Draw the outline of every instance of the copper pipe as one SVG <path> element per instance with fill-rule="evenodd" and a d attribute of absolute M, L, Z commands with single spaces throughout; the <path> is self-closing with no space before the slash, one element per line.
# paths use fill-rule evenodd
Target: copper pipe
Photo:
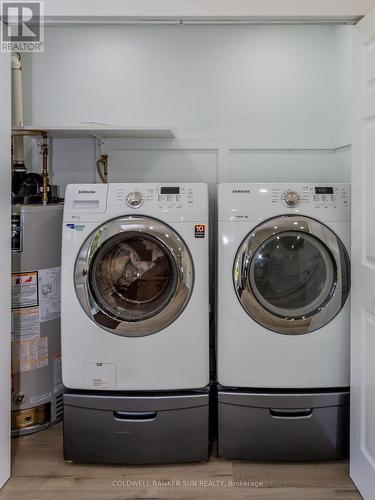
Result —
<path fill-rule="evenodd" d="M 42 197 L 42 202 L 45 207 L 48 203 L 48 188 L 49 184 L 48 161 L 48 136 L 46 132 L 43 132 L 42 153 L 43 158 L 42 169 L 43 190 Z"/>
<path fill-rule="evenodd" d="M 12 136 L 40 136 L 43 138 L 42 145 L 42 172 L 41 174 L 43 183 L 42 202 L 45 207 L 48 203 L 48 191 L 49 183 L 48 160 L 48 149 L 49 144 L 47 132 L 42 130 L 16 130 L 12 129 Z"/>
<path fill-rule="evenodd" d="M 43 136 L 41 137 L 47 136 L 47 132 L 46 132 L 42 130 L 22 130 L 12 129 L 12 131 L 11 135 L 14 136 Z"/>

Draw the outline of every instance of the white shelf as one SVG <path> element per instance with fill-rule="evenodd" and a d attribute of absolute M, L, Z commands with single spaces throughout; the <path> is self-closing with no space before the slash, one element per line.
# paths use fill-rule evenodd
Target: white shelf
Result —
<path fill-rule="evenodd" d="M 172 128 L 135 127 L 135 128 L 103 126 L 86 126 L 82 125 L 80 126 L 69 126 L 65 127 L 47 126 L 40 126 L 36 127 L 32 126 L 16 127 L 12 130 L 20 131 L 18 130 L 29 131 L 38 130 L 47 132 L 50 137 L 55 138 L 91 138 L 95 137 L 104 138 L 172 138 L 176 137 Z"/>

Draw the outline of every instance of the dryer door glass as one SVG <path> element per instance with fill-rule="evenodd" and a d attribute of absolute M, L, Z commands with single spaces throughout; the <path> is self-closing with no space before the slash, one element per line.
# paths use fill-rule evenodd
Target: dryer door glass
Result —
<path fill-rule="evenodd" d="M 350 261 L 344 245 L 334 232 L 322 223 L 304 216 L 287 215 L 270 219 L 257 226 L 244 239 L 235 257 L 233 273 L 234 286 L 238 298 L 246 313 L 264 327 L 281 334 L 305 334 L 321 328 L 335 317 L 346 303 L 350 289 Z"/>
<path fill-rule="evenodd" d="M 337 278 L 337 271 L 335 263 L 328 249 L 316 238 L 307 234 L 296 232 L 286 232 L 270 238 L 256 251 L 251 261 L 249 277 L 250 285 L 259 303 L 266 309 L 276 315 L 282 317 L 298 318 L 309 316 L 319 311 L 329 300 L 334 291 Z"/>
<path fill-rule="evenodd" d="M 178 318 L 190 300 L 194 282 L 194 268 L 191 255 L 184 241 L 173 228 L 153 218 L 138 216 L 128 216 L 109 221 L 93 231 L 81 247 L 76 262 L 74 276 L 77 296 L 83 309 L 90 318 L 103 329 L 118 335 L 131 337 L 149 335 L 163 330 Z"/>

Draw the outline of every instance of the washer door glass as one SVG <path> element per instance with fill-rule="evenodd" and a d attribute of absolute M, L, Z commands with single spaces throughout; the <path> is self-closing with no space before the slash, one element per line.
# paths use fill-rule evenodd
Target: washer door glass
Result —
<path fill-rule="evenodd" d="M 307 234 L 296 232 L 284 232 L 270 238 L 255 252 L 251 262 L 249 277 L 251 287 L 260 304 L 270 312 L 281 317 L 299 318 L 309 316 L 319 311 L 327 302 L 334 291 L 337 278 L 337 269 L 332 256 L 325 246 L 316 238 Z"/>
<path fill-rule="evenodd" d="M 129 234 L 125 233 L 108 239 L 95 255 L 91 263 L 89 272 L 91 291 L 101 309 L 117 319 L 128 321 L 140 321 L 157 315 L 169 302 L 175 293 L 178 280 L 178 270 L 172 256 L 167 248 L 161 243 L 150 235 Z"/>
<path fill-rule="evenodd" d="M 194 277 L 194 269 L 191 255 L 183 239 L 169 226 L 153 218 L 138 216 L 129 216 L 108 221 L 91 233 L 82 246 L 77 258 L 75 268 L 75 284 L 77 296 L 86 314 L 98 325 L 109 332 L 124 336 L 143 336 L 158 332 L 164 329 L 177 319 L 188 303 L 193 289 Z"/>
<path fill-rule="evenodd" d="M 320 329 L 338 314 L 346 302 L 350 289 L 350 260 L 343 244 L 333 231 L 323 224 L 307 217 L 294 215 L 277 217 L 264 222 L 252 230 L 243 241 L 235 257 L 233 273 L 234 286 L 238 299 L 249 316 L 266 328 L 281 334 L 304 334 Z"/>

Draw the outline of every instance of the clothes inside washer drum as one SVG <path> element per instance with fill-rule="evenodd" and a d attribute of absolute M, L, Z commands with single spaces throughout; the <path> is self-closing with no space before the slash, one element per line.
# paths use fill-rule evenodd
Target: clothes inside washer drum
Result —
<path fill-rule="evenodd" d="M 105 253 L 98 266 L 97 284 L 103 298 L 111 307 L 118 307 L 120 302 L 124 306 L 129 305 L 144 304 L 154 301 L 163 294 L 170 283 L 172 278 L 172 271 L 170 261 L 161 248 L 154 242 L 145 238 L 132 238 L 113 247 Z"/>

